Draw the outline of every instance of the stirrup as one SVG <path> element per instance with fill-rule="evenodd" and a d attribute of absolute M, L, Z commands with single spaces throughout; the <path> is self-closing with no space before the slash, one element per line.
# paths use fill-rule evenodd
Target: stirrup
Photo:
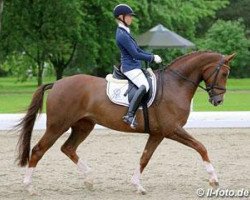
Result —
<path fill-rule="evenodd" d="M 133 129 L 136 129 L 136 127 L 138 124 L 136 121 L 136 116 L 134 116 L 131 124 L 130 123 L 130 127 Z"/>
<path fill-rule="evenodd" d="M 123 117 L 123 121 L 129 125 L 131 125 L 129 126 L 133 129 L 136 129 L 136 127 L 138 124 L 136 121 L 136 116 L 129 116 L 127 115 Z"/>

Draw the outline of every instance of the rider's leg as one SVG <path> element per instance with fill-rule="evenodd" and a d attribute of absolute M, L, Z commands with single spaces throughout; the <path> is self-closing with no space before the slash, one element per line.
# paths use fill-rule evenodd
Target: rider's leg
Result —
<path fill-rule="evenodd" d="M 131 128 L 135 128 L 135 127 L 137 124 L 134 117 L 137 110 L 140 104 L 143 97 L 146 93 L 146 89 L 144 85 L 142 86 L 137 90 L 130 103 L 129 108 L 127 114 L 123 117 L 123 121 L 131 126 Z"/>
<path fill-rule="evenodd" d="M 141 69 L 134 69 L 126 72 L 124 72 L 124 74 L 125 76 L 139 88 L 143 85 L 145 86 L 146 90 L 147 93 L 149 90 L 149 84 L 145 75 Z"/>
<path fill-rule="evenodd" d="M 135 118 L 134 117 L 137 110 L 139 106 L 144 95 L 148 92 L 149 88 L 149 85 L 147 80 L 144 74 L 141 69 L 135 69 L 124 73 L 139 89 L 137 90 L 130 103 L 129 107 L 128 112 L 123 118 L 124 122 L 130 125 L 132 127 L 130 128 L 135 128 L 136 124 Z"/>

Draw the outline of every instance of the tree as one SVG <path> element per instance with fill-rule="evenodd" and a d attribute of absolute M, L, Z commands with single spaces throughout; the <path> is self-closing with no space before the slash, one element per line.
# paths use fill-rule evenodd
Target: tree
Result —
<path fill-rule="evenodd" d="M 12 52 L 14 53 L 7 55 L 5 61 L 2 65 L 2 69 L 9 75 L 15 76 L 17 79 L 17 81 L 19 81 L 23 82 L 32 77 L 33 75 L 32 70 L 33 66 L 35 66 L 32 59 L 24 54 L 17 52 Z"/>
<path fill-rule="evenodd" d="M 49 12 L 51 21 L 48 25 L 47 34 L 47 38 L 46 39 L 49 43 L 50 48 L 49 49 L 49 59 L 53 65 L 56 72 L 57 80 L 63 77 L 63 72 L 69 65 L 74 57 L 77 45 L 81 43 L 82 39 L 85 39 L 86 27 L 87 21 L 84 20 L 85 15 L 83 14 L 82 7 L 82 3 L 79 1 L 75 1 L 73 2 L 65 0 L 53 1 L 53 6 L 48 6 L 45 12 Z"/>
<path fill-rule="evenodd" d="M 48 1 L 33 1 L 26 0 L 22 1 L 14 0 L 6 3 L 5 21 L 4 19 L 5 32 L 8 36 L 8 39 L 12 42 L 7 46 L 12 46 L 16 45 L 15 51 L 23 52 L 35 61 L 37 65 L 37 75 L 38 85 L 42 85 L 42 76 L 44 65 L 46 59 L 47 53 L 47 46 L 45 41 L 44 43 L 44 35 L 42 29 L 45 23 L 44 15 L 45 13 L 44 9 L 45 5 Z"/>
<path fill-rule="evenodd" d="M 143 0 L 143 3 L 140 3 L 139 8 L 138 17 L 140 20 L 139 27 L 140 33 L 144 32 L 150 28 L 160 23 L 162 24 L 171 30 L 188 39 L 192 41 L 195 41 L 197 33 L 197 25 L 199 24 L 200 20 L 209 17 L 215 17 L 216 11 L 224 7 L 228 4 L 229 0 L 213 0 L 211 1 L 203 0 Z M 189 50 L 177 49 L 165 49 L 163 50 L 154 50 L 153 52 L 161 55 L 165 63 L 170 61 L 178 56 L 182 55 Z"/>
<path fill-rule="evenodd" d="M 226 55 L 234 52 L 238 53 L 231 65 L 233 69 L 230 74 L 235 77 L 245 77 L 248 73 L 245 72 L 250 70 L 248 64 L 250 61 L 249 56 L 250 58 L 250 53 L 248 49 L 250 44 L 245 35 L 245 27 L 242 20 L 236 21 L 228 21 L 218 20 L 208 31 L 205 36 L 205 38 L 200 39 L 199 43 L 199 47 L 202 49 L 216 51 Z"/>
<path fill-rule="evenodd" d="M 144 30 L 149 28 L 159 23 L 161 23 L 165 26 L 181 35 L 190 39 L 194 39 L 196 32 L 196 26 L 200 19 L 210 16 L 215 16 L 216 11 L 224 7 L 228 4 L 228 0 L 214 0 L 210 1 L 202 0 L 193 0 L 189 1 L 185 0 L 144 0 L 145 3 L 140 4 L 141 10 L 142 15 L 141 19 L 147 19 L 148 24 L 143 20 L 140 24 L 140 29 Z"/>
<path fill-rule="evenodd" d="M 4 0 L 0 0 L 0 42 L 1 40 L 0 45 L 0 76 L 6 76 L 7 74 L 7 72 L 6 71 L 2 69 L 1 64 L 3 63 L 5 58 L 7 54 L 5 53 L 7 52 L 5 47 L 4 49 L 4 44 L 5 42 L 2 31 L 2 23 L 3 19 L 2 21 L 3 12 Z"/>
<path fill-rule="evenodd" d="M 72 58 L 77 44 L 81 38 L 82 32 L 83 12 L 80 10 L 81 6 L 80 1 L 54 0 L 55 1 L 43 0 L 38 0 L 34 1 L 28 0 L 21 1 L 17 0 L 13 0 L 8 4 L 5 24 L 7 29 L 8 37 L 11 37 L 13 41 L 17 43 L 17 50 L 22 51 L 36 62 L 37 66 L 37 73 L 38 85 L 42 85 L 42 76 L 45 62 L 49 60 L 53 63 L 57 74 L 57 78 L 61 78 L 64 70 L 68 65 Z"/>
<path fill-rule="evenodd" d="M 74 65 L 81 69 L 81 71 L 95 75 L 100 76 L 104 76 L 111 71 L 112 66 L 117 63 L 119 56 L 119 51 L 115 43 L 115 36 L 116 24 L 115 19 L 113 15 L 113 10 L 116 5 L 121 2 L 118 0 L 111 1 L 91 0 L 83 0 L 82 10 L 86 11 L 86 15 L 84 17 L 84 21 L 89 22 L 84 24 L 86 30 L 82 42 L 78 45 L 77 49 L 76 56 L 72 65 Z M 131 0 L 127 0 L 125 3 L 129 4 L 133 9 L 136 9 L 138 5 L 138 2 Z M 135 26 L 137 23 L 135 21 Z"/>
<path fill-rule="evenodd" d="M 222 9 L 217 12 L 217 17 L 224 20 L 237 20 L 241 18 L 244 20 L 244 23 L 248 31 L 249 30 L 250 32 L 250 5 L 249 7 L 250 1 L 248 0 L 230 0 L 230 4 L 226 7 Z"/>
<path fill-rule="evenodd" d="M 112 13 L 115 6 L 121 2 L 119 0 L 107 1 L 85 0 L 83 3 L 83 10 L 87 12 L 83 20 L 90 22 L 85 25 L 87 30 L 85 34 L 83 42 L 77 46 L 76 56 L 70 66 L 75 66 L 83 72 L 93 74 L 99 76 L 104 76 L 109 72 L 110 72 L 113 65 L 118 63 L 119 61 L 120 54 L 115 42 L 115 37 L 116 23 Z M 215 0 L 211 1 L 201 0 L 184 1 L 168 0 L 144 0 L 138 1 L 128 0 L 123 2 L 131 6 L 137 15 L 135 18 L 131 28 L 133 35 L 136 35 L 144 32 L 159 23 L 161 23 L 167 27 L 181 35 L 190 39 L 195 38 L 196 25 L 201 18 L 208 16 L 214 16 L 217 10 L 225 6 L 228 2 L 228 0 Z M 168 52 L 168 59 L 169 59 L 174 57 L 170 57 Z M 178 54 L 174 53 L 175 57 Z"/>
<path fill-rule="evenodd" d="M 62 77 L 65 69 L 72 74 L 73 69 L 78 73 L 87 73 L 99 76 L 103 76 L 110 72 L 113 65 L 118 63 L 120 59 L 120 53 L 115 42 L 115 37 L 116 23 L 113 14 L 113 8 L 121 2 L 118 0 L 108 1 L 94 0 L 77 0 L 73 1 L 63 0 L 56 0 L 52 1 L 46 0 L 14 0 L 5 2 L 5 15 L 3 23 L 4 29 L 4 46 L 0 43 L 0 47 L 5 53 L 8 49 L 8 54 L 12 52 L 17 56 L 23 53 L 33 59 L 37 66 L 37 70 L 38 84 L 41 84 L 43 68 L 45 62 L 49 62 L 53 64 L 58 79 Z M 129 0 L 124 1 L 134 9 L 137 16 L 134 20 L 131 30 L 134 35 L 144 32 L 159 23 L 161 23 L 170 29 L 187 38 L 193 41 L 196 37 L 196 27 L 199 21 L 208 16 L 215 17 L 215 12 L 227 5 L 228 0 L 214 0 L 210 1 L 202 0 L 143 0 L 139 1 Z M 184 52 L 165 50 L 158 52 L 168 61 Z"/>
<path fill-rule="evenodd" d="M 199 36 L 203 36 L 207 31 L 218 19 L 229 20 L 234 20 L 243 19 L 244 21 L 244 23 L 247 29 L 246 31 L 249 37 L 250 35 L 250 17 L 249 12 L 250 14 L 250 9 L 249 5 L 250 1 L 248 0 L 229 0 L 230 4 L 229 4 L 225 7 L 221 9 L 220 9 L 216 12 L 216 16 L 213 17 L 209 16 L 200 20 L 197 27 L 197 31 L 199 35 Z"/>
<path fill-rule="evenodd" d="M 3 10 L 4 0 L 0 0 L 0 32 L 1 34 L 2 20 L 2 16 Z"/>

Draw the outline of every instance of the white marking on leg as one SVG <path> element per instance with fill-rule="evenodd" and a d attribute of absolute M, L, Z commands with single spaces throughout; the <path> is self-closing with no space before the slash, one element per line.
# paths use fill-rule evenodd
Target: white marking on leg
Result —
<path fill-rule="evenodd" d="M 141 166 L 137 167 L 131 179 L 131 183 L 136 187 L 138 193 L 142 194 L 146 194 L 146 191 L 143 187 L 140 182 L 141 175 L 140 171 L 140 167 Z"/>
<path fill-rule="evenodd" d="M 26 186 L 31 184 L 32 182 L 32 178 L 33 172 L 35 168 L 29 167 L 31 168 L 27 168 L 25 174 L 23 182 Z"/>
<path fill-rule="evenodd" d="M 91 170 L 91 168 L 87 165 L 86 161 L 83 160 L 79 158 L 77 165 L 78 169 L 83 176 L 86 176 L 88 172 L 89 173 Z"/>
<path fill-rule="evenodd" d="M 209 181 L 214 182 L 218 182 L 218 178 L 214 168 L 212 164 L 208 162 L 204 161 L 204 163 L 206 170 L 210 176 L 210 177 Z"/>
<path fill-rule="evenodd" d="M 136 169 L 131 179 L 132 184 L 137 185 L 141 184 L 140 183 L 140 177 L 141 175 L 140 170 L 140 166 L 137 168 Z"/>
<path fill-rule="evenodd" d="M 91 168 L 87 165 L 86 161 L 83 160 L 79 158 L 77 165 L 79 171 L 83 177 L 84 179 L 84 183 L 85 185 L 89 190 L 93 190 L 93 179 L 92 175 L 91 171 L 92 172 Z"/>
<path fill-rule="evenodd" d="M 31 167 L 29 168 L 27 168 L 25 174 L 23 182 L 26 190 L 28 191 L 30 195 L 39 195 L 35 192 L 35 188 L 34 190 L 32 183 L 31 185 L 32 181 L 32 176 L 35 168 Z"/>

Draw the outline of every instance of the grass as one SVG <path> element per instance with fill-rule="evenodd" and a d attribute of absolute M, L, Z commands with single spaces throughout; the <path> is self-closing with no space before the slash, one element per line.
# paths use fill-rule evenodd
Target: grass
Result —
<path fill-rule="evenodd" d="M 198 89 L 194 97 L 193 104 L 193 110 L 196 111 L 250 111 L 250 79 L 229 79 L 227 85 L 227 91 L 224 98 L 224 104 L 216 107 L 209 103 L 208 98 L 208 94 L 200 89 Z"/>
<path fill-rule="evenodd" d="M 229 79 L 227 84 L 227 88 L 229 91 L 232 90 L 248 90 L 250 93 L 250 77 L 249 79 L 245 78 L 246 79 Z"/>
<path fill-rule="evenodd" d="M 32 96 L 34 92 L 37 88 L 37 84 L 36 79 L 33 79 L 26 82 L 21 83 L 16 81 L 16 78 L 0 78 L 0 113 L 21 113 L 25 112 L 31 100 Z M 44 83 L 52 82 L 56 79 L 55 78 L 49 77 L 50 78 L 45 78 Z"/>
<path fill-rule="evenodd" d="M 212 106 L 208 101 L 208 94 L 202 90 L 198 89 L 194 97 L 193 106 L 194 111 L 250 111 L 250 79 L 229 79 L 228 81 L 227 88 L 228 90 L 225 96 L 224 103 L 223 105 L 216 107 Z M 33 79 L 23 83 L 17 82 L 15 78 L 0 78 L 0 113 L 21 113 L 25 111 L 29 104 L 31 100 L 33 92 L 37 89 L 37 83 L 35 79 Z M 44 79 L 44 83 L 53 82 L 55 79 L 52 77 Z"/>
<path fill-rule="evenodd" d="M 224 101 L 223 105 L 222 105 L 215 107 L 208 101 L 208 97 L 207 93 L 203 92 L 198 92 L 195 94 L 193 106 L 193 110 L 196 111 L 250 111 L 250 90 L 248 91 L 240 91 L 234 90 L 236 91 L 227 91 L 226 95 L 225 93 Z"/>

